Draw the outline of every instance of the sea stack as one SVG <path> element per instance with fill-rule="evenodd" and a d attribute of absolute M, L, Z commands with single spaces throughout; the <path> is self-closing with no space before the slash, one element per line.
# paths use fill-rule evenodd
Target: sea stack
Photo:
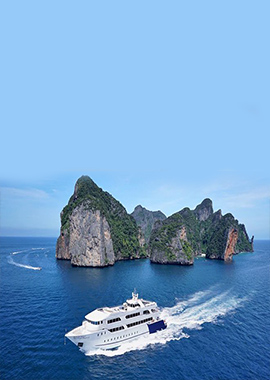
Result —
<path fill-rule="evenodd" d="M 102 267 L 112 265 L 119 260 L 150 257 L 152 263 L 166 264 L 193 265 L 195 257 L 203 254 L 206 258 L 222 260 L 230 262 L 235 254 L 242 252 L 253 252 L 253 237 L 250 241 L 244 225 L 239 223 L 230 212 L 223 216 L 220 209 L 214 213 L 212 200 L 206 197 L 193 211 L 187 207 L 167 218 L 161 211 L 152 212 L 138 205 L 130 216 L 120 202 L 115 199 L 112 195 L 98 187 L 92 179 L 87 176 L 83 176 L 77 180 L 73 194 L 61 213 L 61 229 L 56 248 L 56 259 L 70 260 L 72 265 L 79 266 Z"/>
<path fill-rule="evenodd" d="M 70 260 L 72 265 L 77 266 L 81 266 L 102 267 L 115 264 L 115 261 L 126 259 L 139 258 L 141 254 L 139 242 L 139 230 L 134 219 L 128 214 L 123 206 L 116 199 L 96 185 L 92 179 L 87 176 L 83 176 L 76 182 L 74 193 L 71 197 L 68 203 L 61 212 L 61 229 L 56 248 L 56 258 Z"/>

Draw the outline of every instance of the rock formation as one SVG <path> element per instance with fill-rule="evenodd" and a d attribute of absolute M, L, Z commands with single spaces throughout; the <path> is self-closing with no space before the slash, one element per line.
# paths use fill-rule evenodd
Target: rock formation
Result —
<path fill-rule="evenodd" d="M 162 264 L 168 264 L 193 265 L 193 257 L 191 249 L 186 237 L 185 227 L 184 225 L 181 229 L 176 231 L 176 235 L 169 240 L 167 244 L 163 244 L 164 242 L 164 235 L 160 237 L 162 238 L 156 237 L 151 246 L 151 262 Z"/>
<path fill-rule="evenodd" d="M 238 223 L 238 221 L 234 218 L 232 214 L 228 213 L 220 218 L 220 220 L 212 225 L 208 230 L 208 240 L 206 250 L 206 257 L 213 259 L 220 259 L 226 261 L 232 261 L 233 254 L 237 254 L 240 252 L 253 252 L 253 238 L 249 242 L 249 238 L 244 225 Z"/>
<path fill-rule="evenodd" d="M 131 214 L 134 218 L 137 224 L 141 229 L 142 235 L 144 238 L 144 243 L 147 244 L 149 243 L 150 236 L 156 221 L 162 221 L 166 219 L 166 216 L 160 211 L 150 211 L 140 205 L 137 205 Z"/>
<path fill-rule="evenodd" d="M 89 177 L 83 175 L 76 183 L 74 193 L 67 205 L 61 213 L 61 232 L 57 242 L 56 253 L 56 258 L 71 260 L 72 265 L 79 266 L 85 266 L 100 267 L 112 265 L 118 260 L 136 258 L 140 257 L 141 253 L 138 240 L 139 232 L 134 219 L 128 214 L 123 206 L 108 193 L 99 188 Z"/>
<path fill-rule="evenodd" d="M 167 218 L 161 211 L 152 212 L 138 205 L 130 216 L 124 207 L 111 195 L 100 188 L 87 176 L 83 176 L 76 182 L 74 193 L 61 213 L 61 229 L 56 248 L 56 258 L 70 260 L 73 266 L 82 266 L 101 267 L 112 265 L 118 260 L 140 258 L 150 256 L 151 262 L 165 264 L 192 265 L 196 256 L 203 253 L 208 259 L 218 259 L 226 261 L 231 261 L 234 254 L 253 251 L 253 236 L 250 242 L 244 224 L 239 224 L 232 214 L 222 215 L 221 210 L 214 212 L 211 200 L 207 198 L 193 210 L 185 208 Z"/>
<path fill-rule="evenodd" d="M 212 202 L 209 198 L 207 198 L 203 200 L 202 203 L 195 208 L 194 213 L 196 217 L 199 221 L 204 221 L 208 219 L 213 213 L 213 209 Z"/>
<path fill-rule="evenodd" d="M 214 259 L 220 259 L 226 261 L 231 261 L 234 254 L 245 251 L 249 252 L 253 251 L 253 240 L 250 242 L 244 225 L 240 224 L 230 213 L 222 216 L 221 209 L 214 213 L 211 199 L 207 198 L 193 210 L 185 208 L 179 212 L 174 214 L 159 224 L 155 224 L 149 243 L 150 257 L 152 262 L 159 263 L 188 265 L 193 264 L 195 255 L 205 254 L 207 258 Z"/>

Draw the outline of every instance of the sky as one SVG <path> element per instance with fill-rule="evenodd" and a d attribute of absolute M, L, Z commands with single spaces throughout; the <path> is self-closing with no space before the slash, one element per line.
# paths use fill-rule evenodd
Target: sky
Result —
<path fill-rule="evenodd" d="M 214 210 L 221 209 L 223 213 L 231 212 L 240 222 L 245 224 L 249 235 L 259 239 L 270 239 L 270 173 L 269 169 L 270 105 L 269 1 L 126 1 L 25 1 L 2 2 L 0 6 L 1 66 L 0 105 L 1 144 L 0 155 L 0 236 L 58 236 L 60 226 L 60 213 L 73 192 L 76 180 L 82 175 L 89 175 L 97 184 L 116 198 L 131 212 L 138 203 L 151 210 L 161 210 L 168 216 L 186 206 L 192 209 L 206 197 L 213 199 Z"/>

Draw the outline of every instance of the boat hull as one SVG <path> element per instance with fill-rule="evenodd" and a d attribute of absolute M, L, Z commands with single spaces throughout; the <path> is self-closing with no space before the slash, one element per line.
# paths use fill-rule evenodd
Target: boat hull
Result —
<path fill-rule="evenodd" d="M 143 336 L 148 334 L 152 334 L 164 329 L 167 327 L 163 320 L 159 320 L 154 322 L 137 326 L 123 330 L 120 332 L 111 333 L 106 330 L 101 337 L 100 333 L 82 334 L 82 329 L 78 328 L 75 329 L 65 335 L 68 339 L 72 341 L 82 352 L 86 353 L 95 350 L 99 349 L 104 350 L 110 350 L 118 348 L 122 345 L 130 342 L 137 339 L 138 337 Z"/>
<path fill-rule="evenodd" d="M 108 307 L 104 307 L 96 309 L 86 315 L 82 325 L 64 335 L 73 342 L 82 351 L 86 353 L 97 349 L 106 350 L 114 349 L 143 335 L 152 334 L 167 327 L 165 322 L 160 319 L 160 311 L 156 303 L 152 301 L 148 301 L 138 297 L 138 294 L 135 290 L 132 294 L 132 299 L 127 299 L 121 306 Z"/>

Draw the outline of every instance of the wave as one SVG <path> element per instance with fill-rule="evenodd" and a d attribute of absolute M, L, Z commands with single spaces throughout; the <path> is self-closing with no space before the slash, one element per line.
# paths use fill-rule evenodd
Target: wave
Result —
<path fill-rule="evenodd" d="M 13 257 L 9 257 L 8 259 L 8 263 L 12 265 L 16 265 L 15 266 L 24 268 L 34 270 L 40 270 L 43 268 L 39 267 L 34 267 L 29 265 L 19 264 L 21 263 L 17 263 L 11 258 Z"/>
<path fill-rule="evenodd" d="M 246 298 L 240 298 L 232 295 L 230 290 L 224 292 L 220 294 L 214 294 L 214 290 L 207 290 L 198 292 L 192 295 L 186 300 L 177 302 L 175 306 L 161 309 L 161 318 L 165 319 L 167 323 L 167 329 L 157 332 L 157 333 L 139 337 L 135 340 L 124 344 L 116 350 L 109 350 L 105 351 L 100 349 L 87 352 L 86 355 L 89 356 L 97 355 L 114 356 L 122 355 L 133 350 L 142 350 L 158 344 L 163 345 L 172 340 L 179 340 L 185 338 L 190 338 L 186 330 L 199 330 L 203 328 L 203 324 L 208 323 L 217 323 L 218 319 L 235 310 L 240 307 L 246 300 Z"/>

